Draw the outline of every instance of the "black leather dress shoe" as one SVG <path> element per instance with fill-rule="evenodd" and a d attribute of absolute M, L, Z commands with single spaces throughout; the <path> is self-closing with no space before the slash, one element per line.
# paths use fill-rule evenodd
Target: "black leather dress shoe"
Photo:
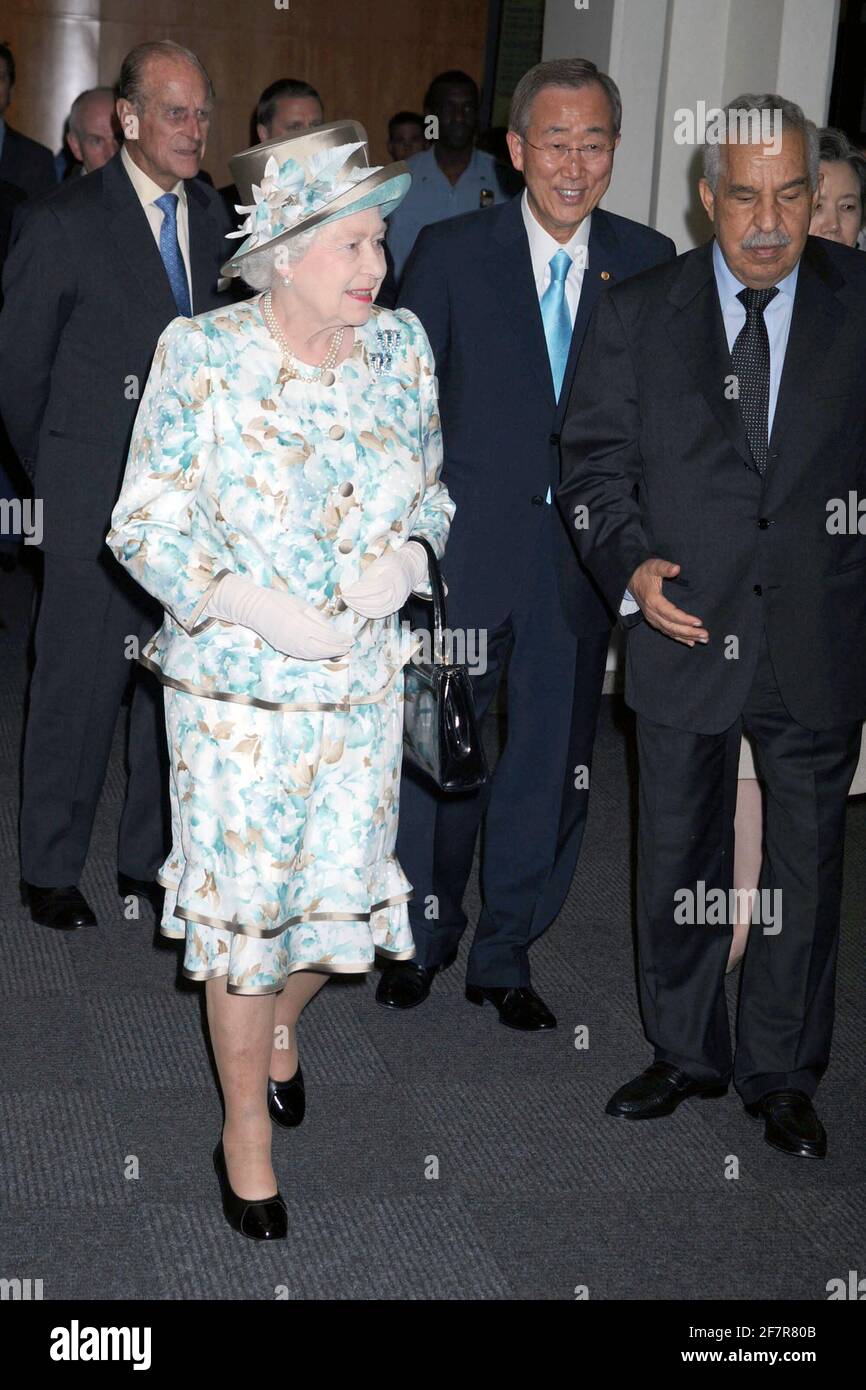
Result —
<path fill-rule="evenodd" d="M 659 1060 L 617 1091 L 606 1106 L 606 1113 L 613 1116 L 635 1120 L 650 1119 L 670 1115 L 682 1101 L 690 1097 L 709 1098 L 721 1097 L 727 1093 L 727 1083 L 696 1080 L 672 1064 Z"/>
<path fill-rule="evenodd" d="M 143 899 L 149 903 L 157 917 L 161 916 L 163 908 L 164 890 L 160 884 L 154 880 L 141 880 L 122 873 L 118 873 L 118 891 L 121 897 L 125 898 L 133 896 Z"/>
<path fill-rule="evenodd" d="M 279 1191 L 271 1198 L 259 1200 L 248 1200 L 240 1198 L 232 1189 L 229 1181 L 222 1141 L 221 1139 L 213 1154 L 214 1164 L 221 1188 L 224 1214 L 231 1227 L 248 1238 L 256 1240 L 270 1240 L 285 1239 L 288 1228 L 287 1209 L 283 1198 Z"/>
<path fill-rule="evenodd" d="M 418 1006 L 428 998 L 434 977 L 439 971 L 447 969 L 456 961 L 457 951 L 456 947 L 438 966 L 420 967 L 412 961 L 393 962 L 384 968 L 375 993 L 376 1002 L 384 1008 L 403 1010 Z"/>
<path fill-rule="evenodd" d="M 466 985 L 466 998 L 474 1004 L 483 1005 L 485 1001 L 492 1002 L 498 1011 L 500 1022 L 507 1027 L 521 1031 L 530 1032 L 551 1030 L 557 1026 L 556 1018 L 537 993 L 530 987 L 485 987 Z"/>
<path fill-rule="evenodd" d="M 792 1155 L 820 1159 L 827 1155 L 827 1136 L 809 1097 L 801 1091 L 794 1089 L 780 1089 L 766 1093 L 756 1102 L 745 1105 L 746 1112 L 753 1117 L 765 1119 L 765 1141 L 781 1151 Z"/>
<path fill-rule="evenodd" d="M 268 1108 L 271 1118 L 282 1127 L 293 1128 L 301 1124 L 305 1114 L 305 1087 L 300 1064 L 289 1081 L 277 1082 L 268 1077 Z"/>
<path fill-rule="evenodd" d="M 23 883 L 24 895 L 29 906 L 32 920 L 39 925 L 62 930 L 73 930 L 86 926 L 96 926 L 95 915 L 81 892 L 76 886 L 45 888 Z"/>

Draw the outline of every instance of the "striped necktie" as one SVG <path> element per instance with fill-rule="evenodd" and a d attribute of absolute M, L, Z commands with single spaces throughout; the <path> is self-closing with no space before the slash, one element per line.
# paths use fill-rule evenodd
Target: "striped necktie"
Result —
<path fill-rule="evenodd" d="M 174 193 L 165 193 L 155 201 L 155 206 L 159 207 L 164 215 L 160 230 L 159 249 L 167 274 L 178 312 L 182 316 L 191 317 L 192 313 L 188 281 L 179 244 L 177 228 L 177 213 L 178 195 Z"/>

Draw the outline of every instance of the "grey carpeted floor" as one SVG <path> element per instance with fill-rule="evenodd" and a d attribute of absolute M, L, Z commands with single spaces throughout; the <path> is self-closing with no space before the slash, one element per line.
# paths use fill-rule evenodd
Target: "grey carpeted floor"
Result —
<path fill-rule="evenodd" d="M 34 927 L 19 902 L 16 835 L 18 762 L 29 585 L 20 572 L 0 578 L 0 731 L 0 905 L 3 927 L 0 1117 L 2 1148 L 1 1276 L 42 1279 L 45 1298 L 274 1299 L 574 1299 L 583 1287 L 591 1299 L 825 1299 L 827 1280 L 866 1270 L 866 1131 L 864 929 L 866 922 L 866 803 L 850 803 L 834 1059 L 818 1097 L 831 1142 L 825 1164 L 790 1159 L 768 1148 L 733 1093 L 721 1101 L 688 1103 L 664 1122 L 629 1126 L 602 1113 L 609 1092 L 649 1060 L 636 1008 L 630 916 L 630 797 L 627 770 L 627 714 L 618 700 L 605 698 L 582 863 L 561 918 L 533 950 L 533 980 L 560 1020 L 556 1033 L 527 1038 L 500 1027 L 494 1010 L 469 1006 L 461 991 L 465 950 L 422 1009 L 394 1017 L 374 1004 L 375 978 L 330 983 L 304 1016 L 300 1046 L 308 1089 L 308 1117 L 299 1131 L 274 1133 L 275 1167 L 291 1213 L 289 1242 L 262 1248 L 233 1234 L 222 1220 L 210 1155 L 219 1132 L 221 1109 L 204 1039 L 201 988 L 180 979 L 179 948 L 157 937 L 148 907 L 138 922 L 125 921 L 115 889 L 114 831 L 123 785 L 121 726 L 82 885 L 99 913 L 100 927 L 69 936 Z M 588 1049 L 574 1047 L 576 1027 L 589 1029 Z"/>

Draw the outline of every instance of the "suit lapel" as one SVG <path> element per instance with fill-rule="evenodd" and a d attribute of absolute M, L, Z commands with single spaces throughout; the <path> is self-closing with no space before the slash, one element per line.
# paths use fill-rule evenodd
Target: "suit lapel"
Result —
<path fill-rule="evenodd" d="M 211 307 L 216 293 L 217 267 L 214 262 L 214 252 L 218 243 L 219 228 L 207 198 L 196 180 L 187 180 L 186 185 L 187 197 L 193 313 L 200 313 Z M 231 248 L 226 248 L 225 260 L 231 253 Z"/>
<path fill-rule="evenodd" d="M 621 253 L 611 221 L 603 210 L 595 209 L 591 215 L 588 257 L 576 313 L 569 352 L 557 409 L 557 418 L 563 416 L 567 407 L 573 378 L 589 320 L 602 291 L 626 276 Z"/>
<path fill-rule="evenodd" d="M 553 409 L 555 402 L 553 382 L 527 237 L 520 206 L 522 194 L 502 206 L 483 269 L 499 300 L 506 329 L 517 339 L 521 358 L 535 374 Z"/>
<path fill-rule="evenodd" d="M 103 183 L 109 221 L 109 232 L 120 256 L 127 266 L 141 293 L 143 311 L 160 322 L 160 330 L 178 313 L 162 259 L 146 215 L 118 154 L 103 168 Z"/>
<path fill-rule="evenodd" d="M 800 262 L 789 334 L 770 440 L 770 451 L 775 452 L 782 436 L 801 415 L 801 408 L 814 400 L 816 380 L 822 365 L 830 360 L 830 350 L 844 315 L 844 309 L 833 290 L 842 283 L 823 252 L 818 239 L 809 238 Z"/>
<path fill-rule="evenodd" d="M 666 328 L 677 347 L 684 364 L 731 443 L 749 467 L 755 469 L 738 402 L 725 387 L 733 374 L 712 262 L 712 241 L 685 257 L 680 274 L 668 296 L 671 309 Z"/>

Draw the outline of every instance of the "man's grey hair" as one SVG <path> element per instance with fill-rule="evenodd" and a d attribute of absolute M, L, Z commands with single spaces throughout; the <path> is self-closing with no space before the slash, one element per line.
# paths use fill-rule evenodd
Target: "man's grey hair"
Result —
<path fill-rule="evenodd" d="M 256 291 L 262 291 L 272 288 L 278 277 L 277 267 L 298 263 L 307 252 L 321 229 L 317 227 L 299 233 L 283 242 L 254 251 L 241 263 L 240 276 L 250 288 Z"/>
<path fill-rule="evenodd" d="M 205 82 L 210 100 L 214 100 L 215 95 L 212 82 L 203 64 L 193 51 L 170 40 L 145 41 L 133 48 L 124 58 L 115 90 L 117 99 L 124 98 L 137 110 L 141 111 L 144 92 L 146 64 L 150 58 L 159 56 L 184 59 L 197 68 Z"/>
<path fill-rule="evenodd" d="M 100 86 L 84 90 L 76 97 L 71 106 L 68 119 L 69 128 L 80 140 L 85 133 L 81 124 L 84 107 L 89 99 L 98 95 L 104 95 L 114 101 L 114 89 L 109 86 Z"/>
<path fill-rule="evenodd" d="M 819 159 L 819 133 L 815 123 L 805 117 L 803 110 L 799 105 L 777 94 L 746 94 L 738 96 L 724 107 L 726 129 L 730 129 L 727 115 L 732 112 L 780 112 L 782 128 L 798 131 L 803 135 L 807 161 L 808 176 L 812 190 L 817 187 Z M 722 143 L 715 141 L 703 143 L 703 174 L 712 192 L 716 193 L 721 165 Z"/>
<path fill-rule="evenodd" d="M 599 85 L 605 91 L 611 106 L 614 135 L 621 131 L 622 105 L 619 89 L 611 77 L 600 71 L 592 61 L 580 58 L 553 60 L 537 64 L 522 76 L 513 92 L 507 127 L 525 139 L 530 125 L 532 104 L 542 90 L 551 87 L 579 89 L 591 84 Z"/>

